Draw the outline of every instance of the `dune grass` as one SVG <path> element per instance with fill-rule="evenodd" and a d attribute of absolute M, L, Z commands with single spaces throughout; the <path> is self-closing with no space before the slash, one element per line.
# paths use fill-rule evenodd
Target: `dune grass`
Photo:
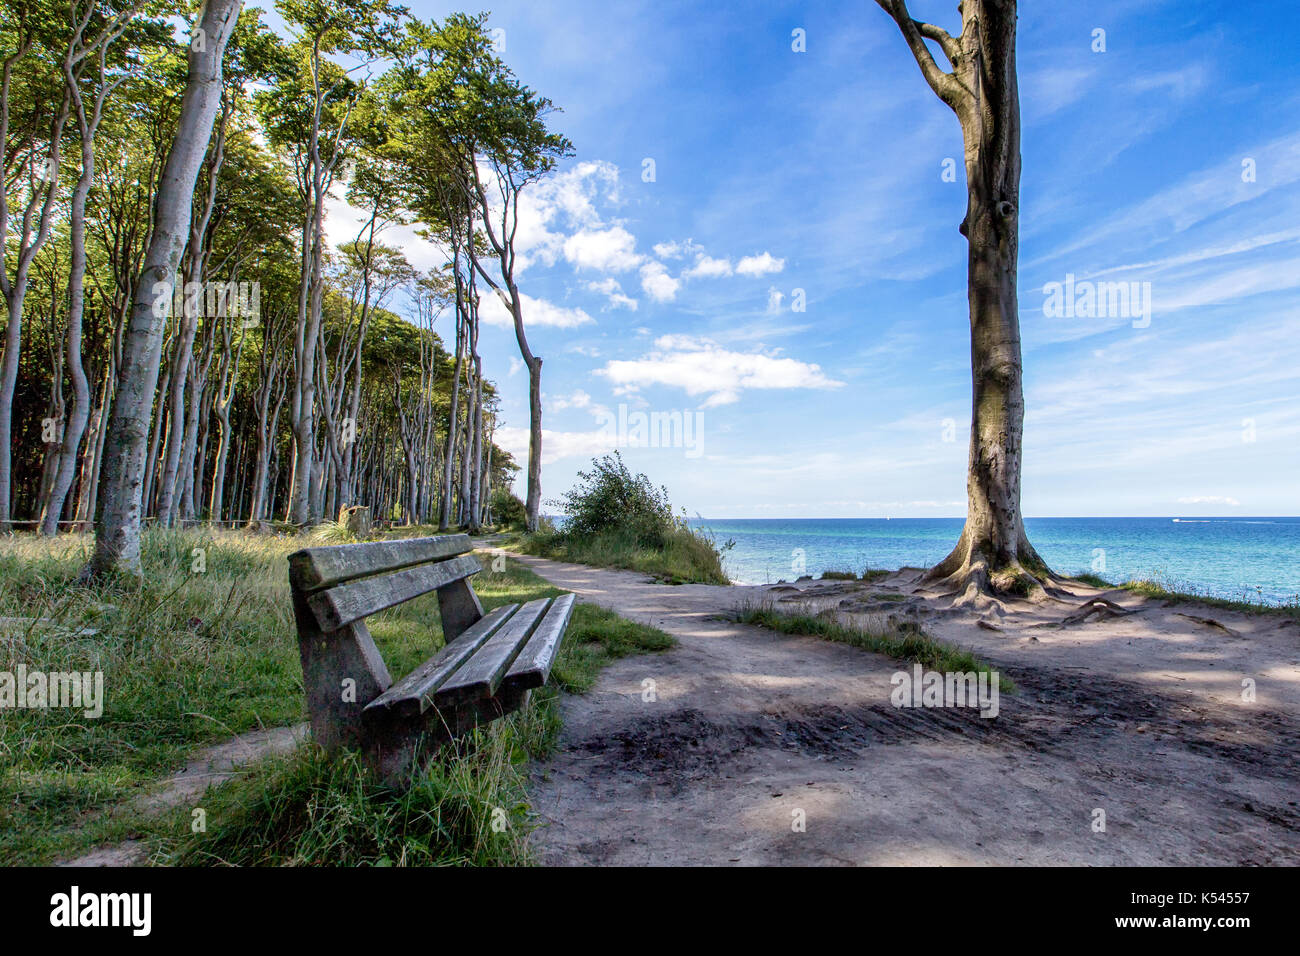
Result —
<path fill-rule="evenodd" d="M 1113 588 L 1117 586 L 1097 574 L 1090 572 L 1082 572 L 1072 576 L 1072 580 L 1097 588 Z"/>
<path fill-rule="evenodd" d="M 251 730 L 294 724 L 306 718 L 296 637 L 289 606 L 286 555 L 313 542 L 302 538 L 195 529 L 147 532 L 143 548 L 144 579 L 91 589 L 76 586 L 76 576 L 88 556 L 89 537 L 13 537 L 0 545 L 0 670 L 102 671 L 107 703 L 98 720 L 74 710 L 5 710 L 0 716 L 0 863 L 43 864 L 132 836 L 144 840 L 154 862 L 338 863 L 521 862 L 526 811 L 522 785 L 523 762 L 552 746 L 559 721 L 553 686 L 534 694 L 534 704 L 437 756 L 426 775 L 401 792 L 381 787 L 356 762 L 326 763 L 310 744 L 290 758 L 271 758 L 242 778 L 208 792 L 206 833 L 191 833 L 191 810 L 146 817 L 132 806 L 148 785 L 182 768 L 194 750 Z M 671 646 L 670 636 L 591 606 L 578 606 L 553 674 L 558 689 L 585 691 L 606 662 L 627 654 Z M 432 593 L 367 620 L 392 673 L 410 670 L 442 644 L 436 597 Z M 480 573 L 474 583 L 485 608 L 561 593 L 522 567 L 510 562 L 502 573 Z M 489 826 L 498 807 L 506 813 L 505 830 Z M 362 839 L 351 821 L 363 820 L 374 836 Z"/>
<path fill-rule="evenodd" d="M 1279 605 L 1265 604 L 1262 599 L 1252 601 L 1244 593 L 1242 599 L 1227 599 L 1216 597 L 1190 590 L 1173 589 L 1158 581 L 1147 579 L 1127 581 L 1117 587 L 1150 598 L 1164 600 L 1175 603 L 1196 603 L 1219 609 L 1245 613 L 1289 617 L 1300 621 L 1300 595 L 1293 596 L 1290 601 Z"/>
<path fill-rule="evenodd" d="M 820 576 L 820 580 L 859 580 L 867 582 L 873 582 L 889 576 L 892 572 L 882 569 L 874 569 L 867 567 L 860 574 L 851 570 L 840 570 L 834 569 L 823 571 Z"/>
<path fill-rule="evenodd" d="M 927 669 L 946 673 L 959 672 L 993 673 L 992 667 L 975 656 L 973 652 L 936 640 L 915 627 L 873 630 L 845 623 L 832 611 L 815 612 L 809 608 L 786 610 L 776 608 L 769 602 L 742 604 L 736 611 L 737 622 L 768 628 L 783 633 L 816 637 L 860 648 L 896 659 L 920 664 Z M 1011 693 L 1015 690 L 1014 682 L 1005 675 L 999 675 L 1000 691 Z"/>
<path fill-rule="evenodd" d="M 567 536 L 549 529 L 519 536 L 513 543 L 521 552 L 552 559 L 600 567 L 629 569 L 646 573 L 665 583 L 673 584 L 694 583 L 725 585 L 730 583 L 723 570 L 721 556 L 714 542 L 702 533 L 683 526 L 665 532 L 662 547 L 649 547 L 639 542 L 635 534 L 624 530 L 612 530 L 586 536 Z"/>
<path fill-rule="evenodd" d="M 1242 597 L 1238 599 L 1224 598 L 1207 594 L 1186 585 L 1177 585 L 1152 578 L 1133 579 L 1122 583 L 1114 583 L 1094 573 L 1084 572 L 1073 575 L 1072 579 L 1096 588 L 1109 589 L 1121 589 L 1150 598 L 1175 603 L 1195 603 L 1218 609 L 1250 614 L 1288 617 L 1300 620 L 1300 593 L 1282 604 L 1267 604 L 1261 596 L 1251 601 L 1248 589 L 1243 589 Z"/>

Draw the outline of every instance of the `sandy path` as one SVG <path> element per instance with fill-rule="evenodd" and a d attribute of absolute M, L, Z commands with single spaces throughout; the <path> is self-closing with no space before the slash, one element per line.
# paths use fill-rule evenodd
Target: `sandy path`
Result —
<path fill-rule="evenodd" d="M 207 788 L 232 779 L 245 767 L 269 756 L 291 752 L 308 736 L 309 726 L 305 722 L 296 725 L 253 731 L 201 750 L 188 761 L 185 768 L 155 785 L 131 803 L 131 811 L 146 815 L 160 812 L 185 804 L 196 806 Z M 79 857 L 55 863 L 56 866 L 89 867 L 138 865 L 145 861 L 146 849 L 142 841 L 131 839 L 119 844 L 97 848 Z"/>
<path fill-rule="evenodd" d="M 898 574 L 879 586 L 800 584 L 801 590 L 657 585 L 638 573 L 595 569 L 521 556 L 540 575 L 587 600 L 677 635 L 681 645 L 669 652 L 616 661 L 587 696 L 564 698 L 564 730 L 558 755 L 535 769 L 531 800 L 543 823 L 533 839 L 543 862 L 627 864 L 1297 864 L 1300 855 L 1300 626 L 1193 607 L 1164 608 L 1128 594 L 1116 600 L 1139 611 L 1129 616 L 1060 628 L 1060 620 L 1098 591 L 1079 587 L 1076 601 L 1021 607 L 997 617 L 916 602 L 927 631 L 977 650 L 1018 683 L 1019 693 L 1001 696 L 999 717 L 985 720 L 968 709 L 899 709 L 888 700 L 896 661 L 817 639 L 790 637 L 717 619 L 744 598 L 809 601 L 871 616 L 886 607 L 875 596 L 910 593 L 912 581 Z M 1257 680 L 1257 702 L 1240 701 L 1241 676 Z M 1093 832 L 1095 808 L 1106 811 L 1106 832 Z M 1223 628 L 1180 615 L 1211 618 Z"/>

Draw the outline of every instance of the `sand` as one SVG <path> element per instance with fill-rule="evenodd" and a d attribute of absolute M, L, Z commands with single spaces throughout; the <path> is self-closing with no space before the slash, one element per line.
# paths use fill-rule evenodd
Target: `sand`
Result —
<path fill-rule="evenodd" d="M 605 670 L 590 694 L 563 698 L 564 729 L 555 759 L 535 767 L 530 792 L 541 825 L 532 839 L 539 858 L 549 864 L 835 864 L 938 865 L 1297 864 L 1300 854 L 1300 627 L 1291 619 L 1234 613 L 1070 585 L 1055 599 L 970 609 L 917 590 L 917 573 L 901 571 L 880 582 L 800 582 L 795 586 L 728 587 L 660 585 L 635 572 L 595 569 L 523 556 L 519 558 L 548 580 L 590 602 L 673 633 L 681 643 L 669 652 L 625 658 Z M 970 708 L 897 708 L 890 702 L 891 676 L 909 665 L 851 647 L 732 623 L 727 612 L 746 600 L 835 609 L 847 618 L 878 625 L 890 613 L 914 618 L 931 635 L 972 649 L 1018 685 L 989 720 Z M 1243 700 L 1244 678 L 1255 681 L 1255 701 Z"/>

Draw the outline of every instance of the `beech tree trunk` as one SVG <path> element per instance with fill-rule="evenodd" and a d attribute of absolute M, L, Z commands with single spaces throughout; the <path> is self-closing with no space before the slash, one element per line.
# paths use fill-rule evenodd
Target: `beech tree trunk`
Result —
<path fill-rule="evenodd" d="M 442 479 L 442 497 L 439 515 L 439 530 L 446 530 L 451 522 L 453 464 L 458 424 L 461 371 L 463 360 L 463 344 L 464 312 L 462 288 L 458 272 L 456 278 L 456 294 L 457 298 L 456 313 L 455 358 L 449 408 L 448 427 Z"/>
<path fill-rule="evenodd" d="M 96 105 L 93 122 L 87 118 L 77 85 L 79 77 L 74 76 L 69 65 L 65 64 L 65 72 L 78 117 L 82 144 L 82 171 L 72 196 L 69 217 L 70 264 L 68 286 L 67 355 L 69 376 L 73 390 L 71 415 L 65 425 L 54 479 L 39 522 L 39 533 L 49 536 L 56 535 L 66 499 L 76 476 L 79 450 L 89 417 L 90 390 L 82 359 L 82 332 L 84 312 L 84 279 L 86 271 L 85 235 L 85 215 L 87 199 L 94 177 L 94 133 L 98 123 L 102 98 Z"/>
<path fill-rule="evenodd" d="M 207 0 L 198 25 L 205 43 L 191 45 L 188 57 L 188 77 L 173 145 L 161 178 L 155 202 L 155 227 L 135 291 L 129 325 L 124 339 L 118 387 L 108 428 L 105 462 L 101 474 L 95 550 L 84 573 L 88 578 L 118 572 L 140 575 L 140 534 L 146 446 L 153 400 L 159 372 L 163 331 L 171 305 L 169 294 L 159 303 L 154 286 L 160 282 L 170 288 L 175 281 L 189 231 L 193 194 L 199 170 L 205 157 L 221 95 L 223 55 L 241 9 L 243 0 Z"/>
<path fill-rule="evenodd" d="M 168 402 L 170 413 L 165 450 L 165 460 L 160 481 L 157 512 L 159 524 L 167 528 L 173 524 L 176 512 L 177 483 L 186 428 L 185 397 L 192 357 L 193 342 L 197 331 L 199 305 L 185 295 L 179 330 L 175 343 L 173 369 L 169 377 L 170 391 Z"/>
<path fill-rule="evenodd" d="M 214 410 L 218 425 L 218 443 L 209 508 L 209 520 L 220 524 L 224 516 L 224 493 L 227 461 L 232 439 L 230 412 L 239 375 L 240 360 L 247 333 L 242 333 L 232 357 L 231 350 L 231 338 L 232 326 L 239 320 L 228 314 L 223 318 L 222 331 L 222 360 Z M 236 474 L 241 471 L 237 463 Z"/>
<path fill-rule="evenodd" d="M 65 88 L 61 107 L 52 124 L 44 172 L 27 170 L 27 203 L 16 229 L 12 228 L 7 195 L 0 195 L 0 291 L 4 296 L 7 315 L 3 357 L 0 361 L 0 533 L 11 532 L 12 428 L 13 400 L 18 376 L 22 338 L 23 309 L 33 261 L 50 236 L 58 194 L 58 176 L 62 135 L 69 115 L 71 96 Z M 0 84 L 0 139 L 8 149 L 9 91 L 13 66 L 26 51 L 26 47 L 3 61 L 3 80 Z M 15 267 L 12 281 L 9 274 L 9 255 L 14 252 Z M 17 234 L 11 251 L 11 231 Z M 0 192 L 7 192 L 7 183 Z"/>
<path fill-rule="evenodd" d="M 964 0 L 959 6 L 963 28 L 956 38 L 934 25 L 911 20 L 903 0 L 876 0 L 898 25 L 930 88 L 956 113 L 962 127 L 968 192 L 968 208 L 960 229 L 968 241 L 968 292 L 971 335 L 972 421 L 967 477 L 968 508 L 965 526 L 954 550 L 928 573 L 926 580 L 970 596 L 987 592 L 1025 594 L 1052 576 L 1026 538 L 1021 511 L 1021 474 L 1024 407 L 1017 288 L 1020 158 L 1020 118 L 1015 50 L 1017 10 L 1016 0 Z M 952 66 L 952 73 L 941 70 L 925 41 L 936 43 Z"/>

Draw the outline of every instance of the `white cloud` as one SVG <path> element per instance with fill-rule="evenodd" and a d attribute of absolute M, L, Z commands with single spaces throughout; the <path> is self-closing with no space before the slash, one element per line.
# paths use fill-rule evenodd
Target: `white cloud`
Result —
<path fill-rule="evenodd" d="M 567 308 L 520 293 L 525 326 L 548 326 L 560 328 L 570 328 L 595 322 L 582 308 Z M 482 321 L 490 326 L 513 327 L 513 318 L 502 300 L 493 292 L 480 297 L 479 313 Z"/>
<path fill-rule="evenodd" d="M 659 302 L 668 302 L 674 300 L 681 283 L 679 279 L 674 278 L 668 274 L 667 268 L 661 262 L 653 261 L 643 265 L 640 271 L 642 289 L 653 299 Z"/>
<path fill-rule="evenodd" d="M 535 261 L 551 267 L 566 253 L 566 240 L 575 232 L 598 232 L 609 227 L 597 209 L 597 199 L 605 205 L 619 204 L 619 168 L 613 164 L 601 161 L 588 161 L 534 183 L 521 192 L 519 199 L 519 221 L 515 241 L 518 257 L 516 272 L 521 272 Z"/>
<path fill-rule="evenodd" d="M 1188 496 L 1179 498 L 1177 503 L 1184 504 L 1221 504 L 1235 507 L 1241 504 L 1237 499 L 1226 496 L 1211 496 Z"/>
<path fill-rule="evenodd" d="M 581 389 L 577 389 L 568 396 L 562 396 L 550 399 L 549 405 L 552 410 L 557 411 L 573 408 L 584 409 L 592 406 L 592 399 L 590 394 Z"/>
<path fill-rule="evenodd" d="M 608 308 L 625 308 L 632 311 L 636 311 L 638 307 L 638 301 L 624 294 L 620 283 L 612 277 L 601 280 L 584 282 L 584 286 L 590 291 L 605 295 L 608 300 Z"/>
<path fill-rule="evenodd" d="M 717 259 L 700 252 L 694 265 L 684 271 L 681 276 L 683 279 L 690 278 L 716 278 L 730 276 L 732 272 L 732 266 L 730 260 L 725 258 Z"/>
<path fill-rule="evenodd" d="M 1022 108 L 1030 121 L 1041 120 L 1078 101 L 1089 93 L 1089 87 L 1100 71 L 1094 68 L 1078 68 L 1070 69 L 1055 65 L 1048 69 L 1021 74 Z"/>
<path fill-rule="evenodd" d="M 625 394 L 651 384 L 682 388 L 689 396 L 706 395 L 702 408 L 734 403 L 745 389 L 837 388 L 845 384 L 825 376 L 818 365 L 779 356 L 776 352 L 757 352 L 745 353 L 723 349 L 707 339 L 698 339 L 682 335 L 667 335 L 655 340 L 655 350 L 639 360 L 611 360 L 598 373 L 610 379 L 619 394 Z"/>
<path fill-rule="evenodd" d="M 1172 97 L 1181 100 L 1197 93 L 1204 87 L 1208 79 L 1207 70 L 1203 64 L 1196 64 L 1191 66 L 1171 71 L 1141 74 L 1134 77 L 1130 84 L 1130 88 L 1139 93 L 1155 91 L 1164 94 L 1164 98 Z"/>
<path fill-rule="evenodd" d="M 759 255 L 742 257 L 736 267 L 737 274 L 752 277 L 756 277 L 768 274 L 781 272 L 784 268 L 785 262 L 784 258 L 775 258 L 769 252 L 765 251 Z"/>
<path fill-rule="evenodd" d="M 596 230 L 584 229 L 566 239 L 563 248 L 565 258 L 578 269 L 591 269 L 603 272 L 622 272 L 634 268 L 643 261 L 643 257 L 635 252 L 636 238 L 619 224 L 608 228 Z"/>
<path fill-rule="evenodd" d="M 614 444 L 608 429 L 600 428 L 589 431 L 570 432 L 556 431 L 543 428 L 542 433 L 542 464 L 550 464 L 561 459 L 573 457 L 593 458 L 613 450 Z M 494 433 L 494 442 L 521 462 L 526 460 L 529 446 L 529 429 L 516 426 L 499 426 Z"/>

